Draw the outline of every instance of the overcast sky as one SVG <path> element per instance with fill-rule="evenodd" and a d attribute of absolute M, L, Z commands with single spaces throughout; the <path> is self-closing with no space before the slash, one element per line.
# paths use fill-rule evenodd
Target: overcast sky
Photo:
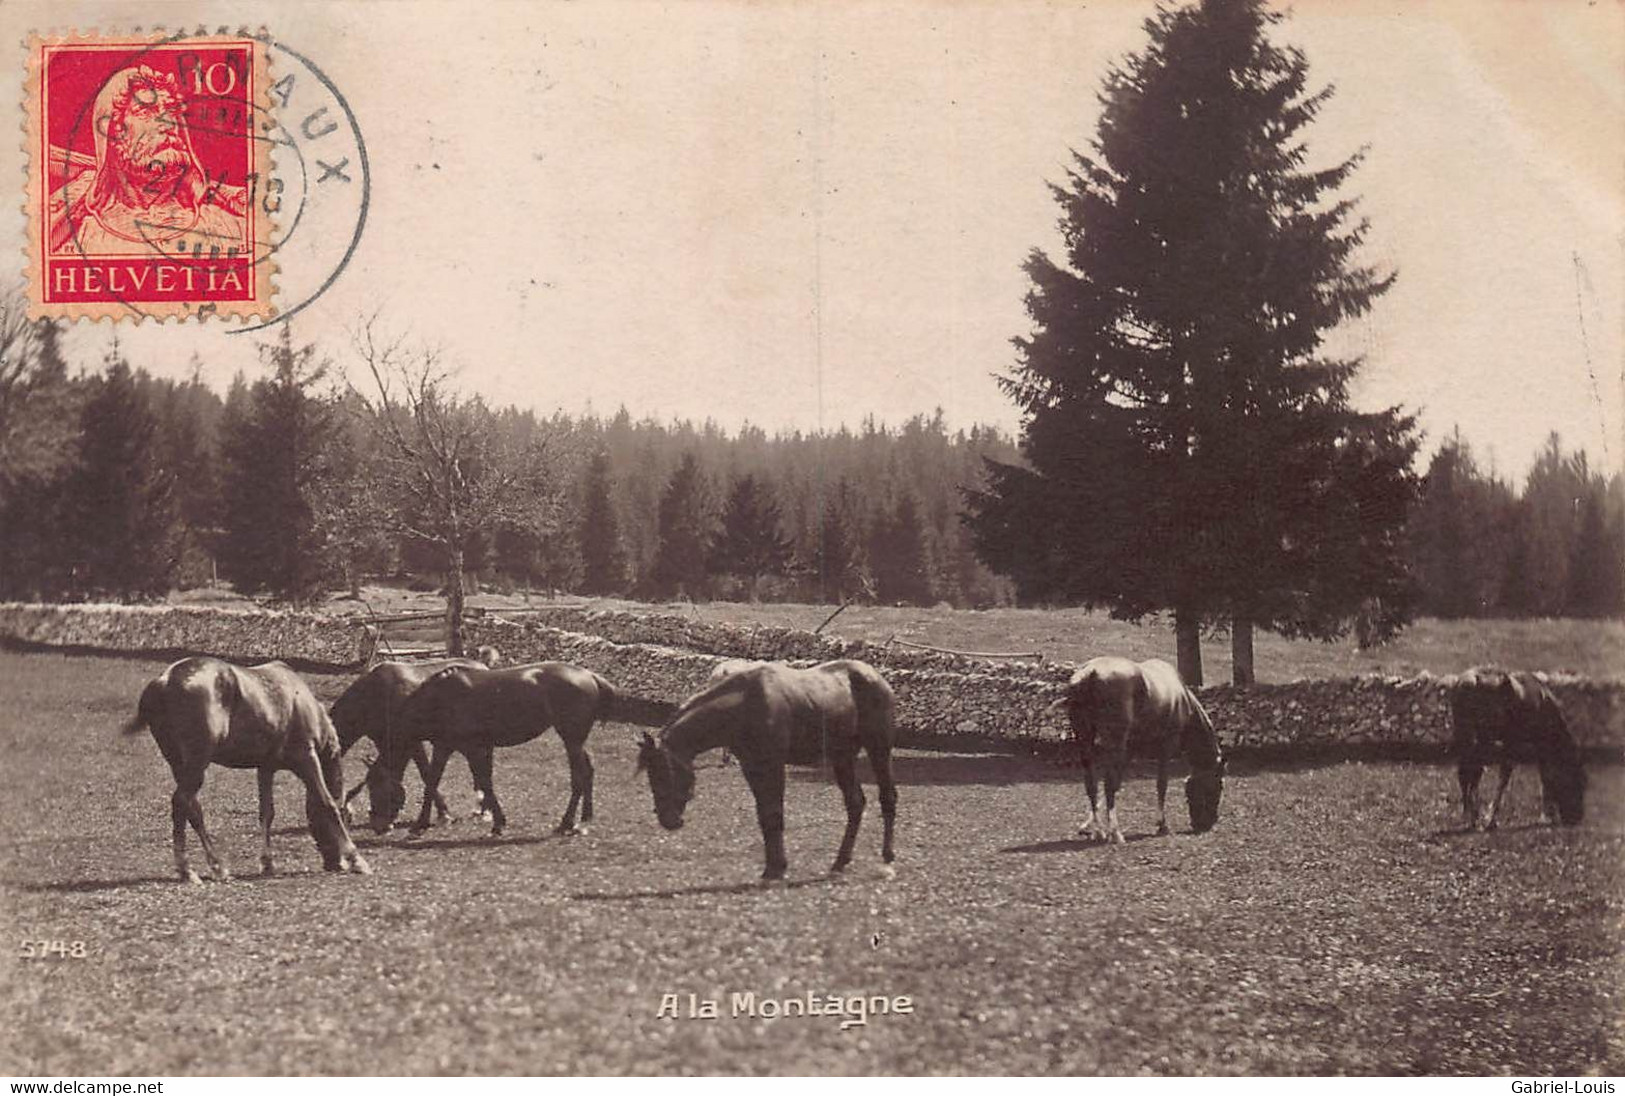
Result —
<path fill-rule="evenodd" d="M 359 252 L 330 290 L 295 321 L 295 334 L 349 359 L 349 330 L 375 310 L 383 327 L 444 348 L 468 389 L 545 412 L 595 410 L 807 429 L 944 408 L 951 425 L 1018 423 L 991 377 L 1011 366 L 1010 337 L 1027 332 L 1021 262 L 1032 246 L 1055 250 L 1057 209 L 1046 187 L 1093 132 L 1105 67 L 1142 43 L 1147 3 L 554 3 L 84 4 L 56 1 L 0 5 L 0 40 L 16 41 L 31 30 L 158 23 L 257 23 L 319 65 L 352 105 L 373 167 L 372 203 Z M 1314 78 L 1339 90 L 1308 135 L 1316 163 L 1328 164 L 1367 144 L 1370 158 L 1352 184 L 1373 224 L 1366 260 L 1399 271 L 1399 283 L 1347 337 L 1368 356 L 1357 401 L 1417 409 L 1431 445 L 1456 426 L 1502 473 L 1520 477 L 1550 429 L 1619 469 L 1625 442 L 1625 6 L 1615 0 L 1470 0 L 1453 4 L 1314 0 L 1298 3 L 1276 37 L 1305 48 Z M 253 337 L 194 323 L 119 328 L 132 362 L 162 375 L 183 376 L 195 352 L 213 383 L 256 365 Z M 75 329 L 70 349 L 99 358 L 110 326 Z M 3 237 L 17 255 L 25 224 L 15 201 L 4 203 Z M 0 146 L 0 178 L 23 180 L 20 148 Z M 17 50 L 0 93 L 19 101 L 23 53 Z M 289 269 L 284 280 L 313 285 L 313 271 Z"/>

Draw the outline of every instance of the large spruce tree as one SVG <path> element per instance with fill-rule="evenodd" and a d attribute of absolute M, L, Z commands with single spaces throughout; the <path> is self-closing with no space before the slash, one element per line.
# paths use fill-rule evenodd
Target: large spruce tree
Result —
<path fill-rule="evenodd" d="M 1364 313 L 1394 279 L 1355 261 L 1367 224 L 1338 193 L 1362 160 L 1359 152 L 1327 168 L 1310 169 L 1303 133 L 1332 93 L 1311 88 L 1302 52 L 1272 44 L 1266 33 L 1281 17 L 1259 0 L 1206 0 L 1148 19 L 1149 45 L 1106 76 L 1098 133 L 1054 193 L 1063 210 L 1064 262 L 1035 249 L 1026 263 L 1033 334 L 1015 340 L 1020 360 L 1004 386 L 1024 414 L 1023 465 L 992 464 L 987 490 L 969 493 L 969 518 L 984 560 L 1015 579 L 1024 598 L 1104 604 L 1121 618 L 1172 611 L 1183 676 L 1201 683 L 1199 632 L 1204 623 L 1232 628 L 1237 681 L 1250 681 L 1253 625 L 1326 638 L 1341 634 L 1363 604 L 1391 628 L 1408 612 L 1401 529 L 1415 487 L 1413 421 L 1395 409 L 1365 415 L 1350 408 L 1347 391 L 1360 361 L 1325 355 L 1322 338 L 1340 322 Z"/>

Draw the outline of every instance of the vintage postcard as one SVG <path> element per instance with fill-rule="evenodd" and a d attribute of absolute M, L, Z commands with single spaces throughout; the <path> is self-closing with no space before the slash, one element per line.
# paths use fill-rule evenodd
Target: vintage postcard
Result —
<path fill-rule="evenodd" d="M 1238 1075 L 1477 1077 L 1483 1092 L 1616 1096 L 1625 1042 L 1625 0 L 0 0 L 0 1069 L 16 1092 L 201 1096 L 223 1076 L 304 1076 L 323 1093 L 386 1076 L 413 1094 L 518 1075 L 1090 1076 L 1090 1096 L 1148 1074 L 1193 1089 Z"/>

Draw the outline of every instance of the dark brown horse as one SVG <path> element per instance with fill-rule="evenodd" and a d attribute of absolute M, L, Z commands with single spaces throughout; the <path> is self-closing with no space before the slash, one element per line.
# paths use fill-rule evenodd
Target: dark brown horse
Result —
<path fill-rule="evenodd" d="M 868 755 L 878 785 L 883 823 L 882 859 L 889 864 L 894 860 L 893 840 L 897 797 L 889 760 L 894 745 L 893 692 L 877 671 L 863 662 L 842 660 L 798 670 L 781 663 L 762 664 L 729 674 L 686 701 L 656 737 L 645 733 L 640 743 L 639 768 L 647 771 L 659 822 L 669 830 L 679 829 L 694 787 L 693 757 L 707 749 L 730 748 L 755 798 L 765 849 L 764 879 L 782 879 L 788 870 L 783 838 L 786 764 L 829 760 L 846 804 L 847 825 L 831 871 L 840 873 L 850 862 L 866 801 L 856 773 L 856 756 L 861 747 Z"/>
<path fill-rule="evenodd" d="M 1450 691 L 1453 729 L 1452 753 L 1458 758 L 1458 775 L 1467 827 L 1495 829 L 1501 803 L 1516 762 L 1532 762 L 1538 766 L 1542 788 L 1542 820 L 1551 821 L 1554 815 L 1566 826 L 1577 826 L 1583 819 L 1586 778 L 1577 744 L 1553 695 L 1535 675 L 1477 668 L 1459 675 Z M 1500 781 L 1488 812 L 1481 812 L 1478 789 L 1485 765 L 1500 762 Z"/>
<path fill-rule="evenodd" d="M 1115 802 L 1132 744 L 1155 750 L 1157 759 L 1158 835 L 1169 833 L 1165 805 L 1169 761 L 1178 749 L 1192 768 L 1185 789 L 1192 829 L 1201 834 L 1216 825 L 1226 765 L 1211 720 L 1193 693 L 1185 686 L 1174 667 L 1159 659 L 1138 663 L 1117 656 L 1091 659 L 1073 675 L 1062 698 L 1079 748 L 1089 802 L 1089 815 L 1079 832 L 1119 844 L 1124 840 L 1116 815 Z M 1097 745 L 1103 750 L 1105 765 L 1106 822 L 1102 827 L 1098 814 L 1093 764 Z"/>
<path fill-rule="evenodd" d="M 185 831 L 188 821 L 196 832 L 214 876 L 220 880 L 231 877 L 207 833 L 198 796 L 209 764 L 258 770 L 259 816 L 264 840 L 261 869 L 268 874 L 273 870 L 270 842 L 275 772 L 291 769 L 305 784 L 307 818 L 327 871 L 371 872 L 353 844 L 335 801 L 343 790 L 339 741 L 331 721 L 304 681 L 285 664 L 276 661 L 245 669 L 211 658 L 189 658 L 172 664 L 142 690 L 136 717 L 123 728 L 128 735 L 148 728 L 177 780 L 172 799 L 173 840 L 176 869 L 182 881 L 199 882 L 185 859 Z"/>
<path fill-rule="evenodd" d="M 411 745 L 425 742 L 433 747 L 421 811 L 410 832 L 415 836 L 428 828 L 432 801 L 451 753 L 459 752 L 467 758 L 477 788 L 492 816 L 494 837 L 505 829 L 505 815 L 492 787 L 493 748 L 520 745 L 556 727 L 567 753 L 571 772 L 571 799 L 557 831 L 569 834 L 584 832 L 593 815 L 593 765 L 585 745 L 595 720 L 606 718 L 615 698 L 615 689 L 598 674 L 569 664 L 546 662 L 502 670 L 479 670 L 457 665 L 440 671 L 422 683 L 400 708 L 400 735 L 388 750 L 383 749 L 368 775 L 374 830 L 385 833 L 404 805 L 403 773 Z M 575 822 L 579 805 L 581 826 Z"/>
<path fill-rule="evenodd" d="M 338 735 L 341 751 L 346 752 L 362 738 L 371 739 L 381 755 L 405 749 L 426 784 L 430 765 L 428 749 L 424 742 L 403 743 L 398 741 L 401 731 L 401 710 L 407 700 L 425 680 L 444 669 L 457 666 L 479 671 L 489 665 L 482 660 L 441 660 L 420 663 L 382 662 L 373 667 L 351 684 L 330 708 L 330 715 Z M 450 817 L 447 804 L 437 788 L 432 797 L 433 805 L 442 821 Z M 347 815 L 349 802 L 368 784 L 365 778 L 345 794 L 342 805 Z M 475 763 L 471 758 L 469 770 L 474 771 Z"/>

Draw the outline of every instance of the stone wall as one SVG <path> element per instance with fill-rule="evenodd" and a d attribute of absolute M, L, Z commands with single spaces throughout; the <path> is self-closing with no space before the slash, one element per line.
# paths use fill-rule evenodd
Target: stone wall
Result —
<path fill-rule="evenodd" d="M 574 625 L 568 631 L 531 617 L 521 622 L 490 616 L 469 622 L 470 642 L 495 644 L 509 661 L 554 659 L 582 664 L 604 675 L 625 693 L 656 705 L 672 705 L 705 686 L 711 670 L 722 658 L 779 659 L 806 664 L 833 658 L 858 658 L 879 668 L 897 693 L 899 725 L 907 732 L 925 737 L 963 735 L 1033 742 L 1060 742 L 1070 734 L 1064 713 L 1050 707 L 1075 668 L 1071 663 L 996 662 L 826 637 L 786 629 L 737 627 L 666 617 L 639 618 L 633 614 L 553 610 L 547 618 Z M 1265 750 L 1344 747 L 1418 749 L 1442 748 L 1450 742 L 1449 677 L 1375 675 L 1237 689 L 1226 685 L 1197 690 L 1217 725 L 1224 747 Z M 1625 681 L 1598 682 L 1566 675 L 1545 676 L 1582 746 L 1617 751 L 1625 742 Z M 583 634 L 589 626 L 608 634 Z M 648 643 L 650 635 L 670 642 Z"/>
<path fill-rule="evenodd" d="M 206 654 L 241 662 L 276 659 L 332 667 L 361 667 L 370 659 L 377 641 L 377 631 L 357 621 L 309 613 L 232 610 L 199 607 L 74 604 L 60 605 L 0 603 L 0 638 L 31 645 L 159 655 Z"/>
<path fill-rule="evenodd" d="M 863 659 L 882 671 L 897 693 L 899 726 L 921 737 L 971 736 L 1037 743 L 1063 741 L 1069 733 L 1064 713 L 1051 707 L 1075 667 L 1065 662 L 1000 662 L 829 637 L 791 629 L 713 624 L 675 616 L 551 609 L 514 621 L 491 615 L 476 616 L 467 623 L 468 645 L 494 644 L 508 662 L 563 660 L 592 668 L 613 682 L 627 699 L 621 717 L 656 721 L 672 706 L 705 686 L 714 666 L 724 658 L 783 660 L 805 664 L 837 658 Z M 164 606 L 28 605 L 0 603 L 0 637 L 33 645 L 153 654 L 207 653 L 238 661 L 284 660 L 321 666 L 361 668 L 374 654 L 377 633 L 363 622 L 314 614 Z M 1226 685 L 1199 690 L 1226 747 L 1277 750 L 1330 747 L 1438 748 L 1449 742 L 1448 677 L 1371 676 L 1236 689 Z M 1625 744 L 1625 683 L 1550 674 L 1547 678 L 1582 746 L 1616 752 Z"/>

